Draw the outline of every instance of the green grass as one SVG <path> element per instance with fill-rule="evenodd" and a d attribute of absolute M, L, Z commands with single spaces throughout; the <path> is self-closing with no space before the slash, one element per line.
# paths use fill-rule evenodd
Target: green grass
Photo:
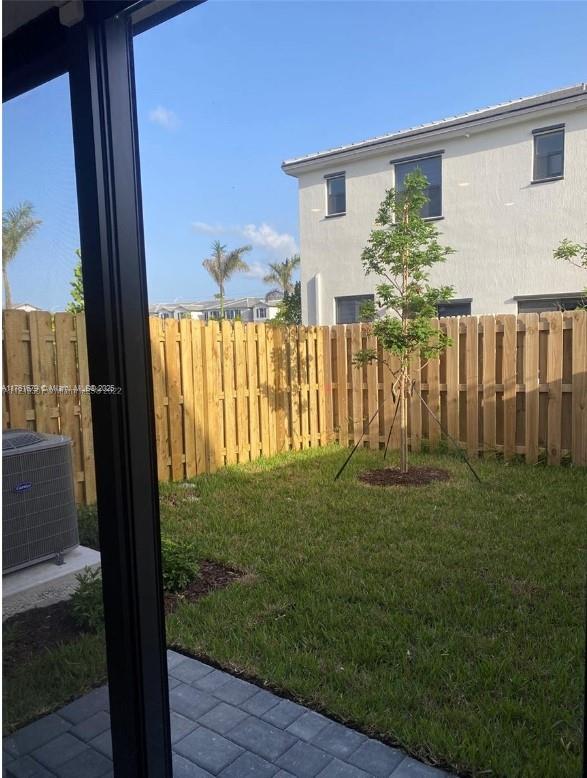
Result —
<path fill-rule="evenodd" d="M 333 447 L 262 460 L 196 479 L 196 490 L 173 485 L 162 486 L 162 518 L 166 535 L 196 540 L 201 558 L 221 560 L 251 573 L 246 579 L 193 604 L 184 604 L 168 619 L 168 642 L 256 677 L 310 705 L 399 744 L 420 758 L 472 775 L 568 778 L 580 775 L 584 634 L 584 521 L 587 498 L 587 475 L 584 470 L 483 462 L 477 466 L 484 484 L 478 486 L 459 459 L 445 455 L 415 455 L 413 463 L 449 468 L 452 480 L 425 487 L 381 489 L 360 485 L 355 476 L 364 467 L 381 466 L 381 456 L 365 450 L 358 453 L 338 483 L 332 480 L 346 453 Z M 26 718 L 23 683 L 35 686 L 38 671 L 59 676 L 65 649 L 58 649 L 8 684 L 7 724 Z M 87 666 L 86 682 L 94 683 L 103 671 L 91 652 L 78 651 L 77 661 Z M 44 681 L 57 703 L 64 695 Z M 68 692 L 71 696 L 76 676 L 70 669 Z"/>

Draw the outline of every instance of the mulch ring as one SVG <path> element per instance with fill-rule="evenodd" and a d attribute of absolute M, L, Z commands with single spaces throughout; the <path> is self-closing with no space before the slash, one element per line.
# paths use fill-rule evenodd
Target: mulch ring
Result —
<path fill-rule="evenodd" d="M 63 601 L 44 607 L 35 608 L 11 617 L 3 623 L 3 666 L 6 675 L 12 669 L 60 643 L 69 643 L 75 641 L 84 632 L 71 617 L 71 601 Z M 165 614 L 171 614 L 181 602 L 194 602 L 214 590 L 224 588 L 237 579 L 245 577 L 243 572 L 212 561 L 201 561 L 200 566 L 200 575 L 184 591 L 174 594 L 164 594 Z"/>
<path fill-rule="evenodd" d="M 445 481 L 449 480 L 450 476 L 449 472 L 443 469 L 432 468 L 428 467 L 410 467 L 407 473 L 403 473 L 397 468 L 391 468 L 377 469 L 365 471 L 358 476 L 359 480 L 364 483 L 371 486 L 420 486 L 429 484 L 435 481 Z"/>
<path fill-rule="evenodd" d="M 199 563 L 200 570 L 199 575 L 186 589 L 178 593 L 165 593 L 164 598 L 166 615 L 171 614 L 180 603 L 196 601 L 212 591 L 226 587 L 236 580 L 244 576 L 243 572 L 219 563 L 205 560 Z"/>

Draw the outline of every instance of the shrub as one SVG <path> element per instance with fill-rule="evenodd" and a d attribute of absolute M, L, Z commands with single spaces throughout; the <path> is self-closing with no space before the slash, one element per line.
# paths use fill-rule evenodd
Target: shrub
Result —
<path fill-rule="evenodd" d="M 162 560 L 162 573 L 164 590 L 169 593 L 175 593 L 184 589 L 198 576 L 199 568 L 195 547 L 193 543 L 179 542 L 162 536 L 161 540 Z"/>
<path fill-rule="evenodd" d="M 104 613 L 102 587 L 101 573 L 100 569 L 86 568 L 84 572 L 77 575 L 78 587 L 71 598 L 71 604 L 72 616 L 77 626 L 86 631 L 97 632 L 104 626 Z"/>
<path fill-rule="evenodd" d="M 98 521 L 97 507 L 94 505 L 90 506 L 78 506 L 78 524 L 80 544 L 96 550 L 100 548 L 99 542 Z"/>

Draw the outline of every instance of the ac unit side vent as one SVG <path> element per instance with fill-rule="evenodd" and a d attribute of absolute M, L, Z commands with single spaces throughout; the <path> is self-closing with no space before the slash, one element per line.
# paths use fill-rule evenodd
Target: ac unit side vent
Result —
<path fill-rule="evenodd" d="M 24 430 L 3 431 L 3 574 L 62 554 L 78 545 L 79 541 L 72 468 L 71 440 L 64 436 L 35 433 Z"/>

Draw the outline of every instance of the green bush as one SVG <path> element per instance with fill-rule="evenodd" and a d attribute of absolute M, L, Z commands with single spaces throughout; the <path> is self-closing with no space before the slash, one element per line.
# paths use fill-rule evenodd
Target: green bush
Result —
<path fill-rule="evenodd" d="M 77 575 L 78 587 L 71 598 L 71 610 L 74 621 L 83 631 L 98 632 L 104 625 L 104 614 L 101 573 L 100 569 L 86 568 L 84 572 Z"/>
<path fill-rule="evenodd" d="M 169 593 L 176 593 L 186 588 L 198 575 L 199 567 L 194 543 L 180 542 L 162 536 L 161 540 L 162 560 L 162 573 L 164 590 Z"/>
<path fill-rule="evenodd" d="M 98 519 L 97 509 L 95 505 L 90 506 L 78 506 L 78 518 L 79 540 L 81 545 L 97 550 L 100 548 L 99 542 Z"/>

